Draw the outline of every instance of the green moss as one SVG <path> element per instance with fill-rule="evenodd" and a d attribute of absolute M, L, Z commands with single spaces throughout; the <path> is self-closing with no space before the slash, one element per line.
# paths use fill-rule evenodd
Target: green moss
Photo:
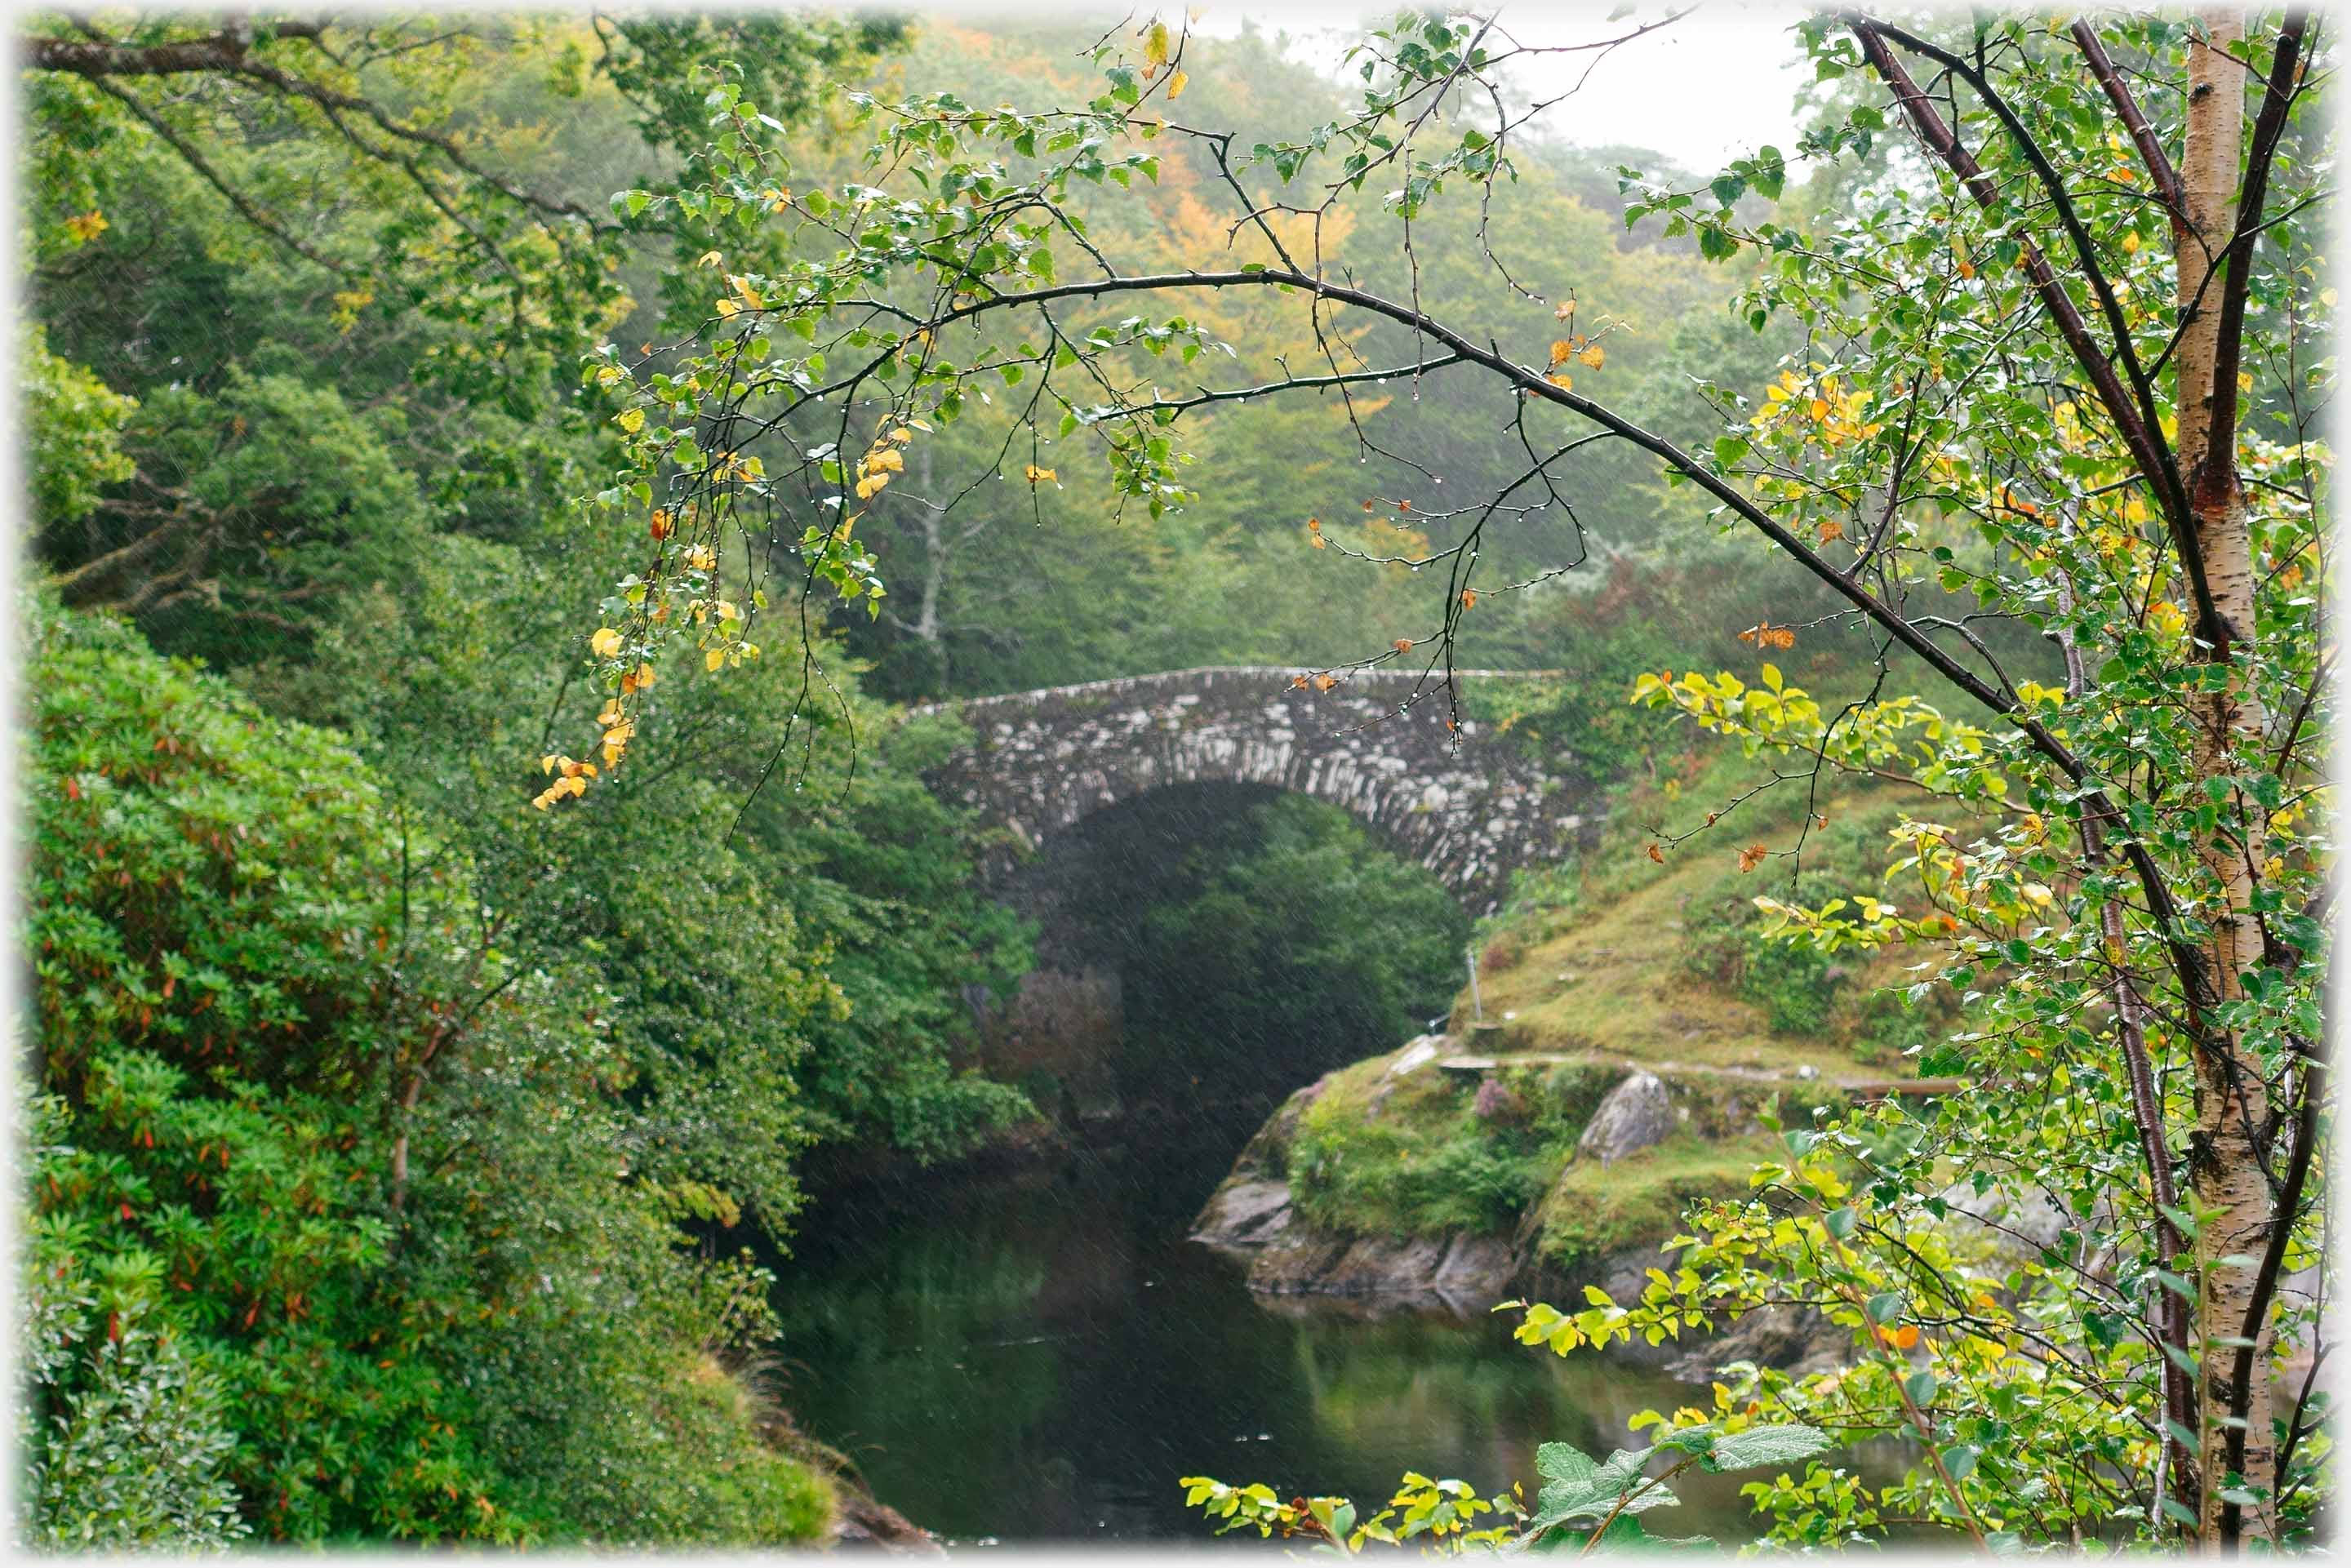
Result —
<path fill-rule="evenodd" d="M 1522 1116 L 1481 1118 L 1477 1112 L 1474 1079 L 1462 1082 L 1430 1064 L 1401 1077 L 1387 1076 L 1387 1056 L 1357 1064 L 1336 1074 L 1301 1115 L 1285 1161 L 1294 1204 L 1311 1226 L 1330 1234 L 1404 1238 L 1506 1230 L 1538 1196 L 1564 1156 Z"/>
<path fill-rule="evenodd" d="M 693 1540 L 714 1545 L 760 1546 L 818 1543 L 831 1538 L 839 1507 L 832 1478 L 818 1461 L 816 1448 L 800 1437 L 783 1410 L 756 1380 L 729 1370 L 706 1354 L 691 1363 L 673 1400 L 670 1415 L 678 1433 L 702 1429 L 725 1434 L 725 1443 L 712 1446 L 724 1455 L 706 1474 Z"/>
<path fill-rule="evenodd" d="M 1391 1078 L 1387 1054 L 1333 1073 L 1301 1116 L 1284 1163 L 1301 1217 L 1325 1234 L 1397 1238 L 1510 1230 L 1533 1207 L 1539 1256 L 1554 1267 L 1573 1267 L 1615 1249 L 1658 1243 L 1677 1231 L 1691 1200 L 1743 1193 L 1752 1167 L 1776 1154 L 1776 1140 L 1757 1131 L 1759 1107 L 1775 1098 L 1785 1125 L 1802 1126 L 1867 1063 L 1882 1077 L 1936 1020 L 1905 1009 L 1896 991 L 1916 952 L 1825 956 L 1764 938 L 1751 907 L 1758 893 L 1788 894 L 1787 861 L 1742 874 L 1737 852 L 1754 841 L 1792 849 L 1807 806 L 1828 816 L 1803 837 L 1802 896 L 1815 899 L 1878 887 L 1886 837 L 1906 802 L 1891 790 L 1824 783 L 1817 798 L 1793 789 L 1757 797 L 1719 831 L 1652 860 L 1643 822 L 1680 829 L 1752 783 L 1755 763 L 1717 749 L 1690 758 L 1670 788 L 1649 783 L 1620 792 L 1600 843 L 1589 853 L 1520 883 L 1513 906 L 1484 931 L 1479 975 L 1484 1028 L 1474 1030 L 1468 991 L 1456 999 L 1449 1051 L 1490 1059 L 1500 1090 L 1478 1114 L 1478 1074 L 1433 1064 Z M 1577 1139 L 1605 1095 L 1636 1067 L 1656 1072 L 1671 1091 L 1679 1129 L 1664 1145 L 1607 1166 L 1571 1162 Z"/>
<path fill-rule="evenodd" d="M 1687 1207 L 1701 1198 L 1734 1197 L 1748 1190 L 1750 1172 L 1776 1153 L 1776 1140 L 1768 1134 L 1750 1134 L 1716 1143 L 1686 1133 L 1604 1166 L 1593 1159 L 1568 1164 L 1546 1193 L 1538 1214 L 1537 1256 L 1552 1268 L 1572 1269 L 1625 1248 L 1656 1245 L 1677 1232 Z"/>

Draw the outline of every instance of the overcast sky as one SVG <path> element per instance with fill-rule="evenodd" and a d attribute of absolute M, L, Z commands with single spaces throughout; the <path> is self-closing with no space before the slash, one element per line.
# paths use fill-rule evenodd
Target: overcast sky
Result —
<path fill-rule="evenodd" d="M 1768 141 L 1788 150 L 1794 139 L 1793 96 L 1805 78 L 1789 28 L 1803 11 L 1795 5 L 1703 0 L 1687 16 L 1614 50 L 1598 63 L 1576 95 L 1547 112 L 1543 121 L 1554 135 L 1580 144 L 1633 143 L 1649 146 L 1699 172 Z M 1209 0 L 1197 5 L 1197 31 L 1230 36 L 1247 22 L 1299 36 L 1301 55 L 1334 62 L 1344 37 L 1360 36 L 1365 17 L 1393 13 L 1393 7 L 1346 0 L 1271 0 L 1270 4 Z M 1607 17 L 1614 5 L 1522 0 L 1500 6 L 1500 20 L 1523 44 L 1551 46 L 1587 43 L 1621 35 L 1642 22 L 1658 19 L 1684 7 L 1644 3 L 1612 23 Z M 1574 83 L 1593 57 L 1569 54 L 1529 64 L 1521 79 L 1530 89 L 1545 96 Z"/>

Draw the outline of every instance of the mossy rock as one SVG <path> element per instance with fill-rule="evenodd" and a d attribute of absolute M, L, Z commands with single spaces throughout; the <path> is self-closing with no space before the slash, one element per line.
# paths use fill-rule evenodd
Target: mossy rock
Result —
<path fill-rule="evenodd" d="M 1677 1231 L 1687 1206 L 1700 1199 L 1734 1197 L 1749 1191 L 1750 1172 L 1778 1151 L 1777 1138 L 1766 1134 L 1712 1142 L 1684 1131 L 1654 1146 L 1606 1164 L 1588 1159 L 1572 1161 L 1558 1173 L 1531 1218 L 1532 1264 L 1551 1273 L 1568 1275 L 1627 1249 L 1656 1246 Z"/>

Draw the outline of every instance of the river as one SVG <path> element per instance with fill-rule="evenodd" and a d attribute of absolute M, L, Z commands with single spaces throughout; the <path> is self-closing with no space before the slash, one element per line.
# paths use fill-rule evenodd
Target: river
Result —
<path fill-rule="evenodd" d="M 1657 1371 L 1585 1355 L 1564 1360 L 1510 1342 L 1506 1322 L 1482 1311 L 1408 1310 L 1373 1315 L 1356 1302 L 1253 1297 L 1234 1262 L 1183 1239 L 1186 1227 L 1247 1133 L 1147 1156 L 1081 1152 L 1062 1166 L 933 1187 L 918 1206 L 874 1193 L 828 1199 L 779 1275 L 788 1402 L 806 1432 L 849 1455 L 879 1497 L 941 1537 L 959 1542 L 1199 1542 L 1210 1533 L 1176 1483 L 1188 1474 L 1267 1482 L 1283 1493 L 1340 1493 L 1374 1512 L 1407 1469 L 1466 1479 L 1488 1492 L 1521 1480 L 1533 1497 L 1535 1447 L 1556 1438 L 1598 1453 L 1629 1443 L 1628 1416 L 1704 1396 Z M 1690 1477 L 1682 1509 L 1649 1520 L 1663 1533 L 1742 1539 L 1752 1528 L 1732 1477 Z"/>

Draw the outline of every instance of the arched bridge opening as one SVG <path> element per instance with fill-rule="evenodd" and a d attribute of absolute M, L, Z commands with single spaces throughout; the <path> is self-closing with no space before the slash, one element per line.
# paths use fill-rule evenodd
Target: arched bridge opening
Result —
<path fill-rule="evenodd" d="M 1294 686 L 1294 671 L 1278 667 L 1214 666 L 937 704 L 961 715 L 972 739 L 930 772 L 932 788 L 1008 830 L 1011 843 L 998 872 L 1092 812 L 1169 785 L 1212 782 L 1256 785 L 1331 801 L 1362 819 L 1451 887 L 1474 916 L 1498 908 L 1514 870 L 1552 862 L 1587 826 L 1592 802 L 1586 789 L 1547 776 L 1539 758 L 1474 717 L 1448 728 L 1449 706 L 1431 678 L 1408 670 L 1350 671 L 1327 690 Z M 1497 681 L 1557 681 L 1562 672 L 1457 671 L 1464 687 Z"/>

